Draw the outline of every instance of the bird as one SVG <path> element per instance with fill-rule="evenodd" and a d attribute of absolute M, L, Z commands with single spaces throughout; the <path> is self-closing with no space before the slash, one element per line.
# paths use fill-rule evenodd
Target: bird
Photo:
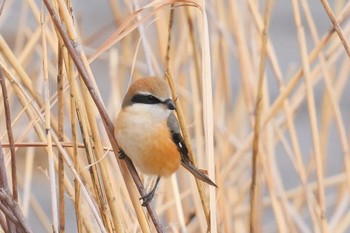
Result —
<path fill-rule="evenodd" d="M 114 134 L 120 149 L 118 158 L 123 159 L 127 155 L 140 171 L 148 175 L 156 175 L 157 179 L 153 187 L 149 193 L 140 197 L 142 201 L 142 206 L 146 206 L 152 200 L 161 177 L 168 177 L 172 174 L 182 165 L 198 179 L 215 187 L 218 187 L 211 179 L 194 166 L 189 157 L 187 147 L 181 134 L 178 121 L 174 113 L 176 106 L 171 97 L 171 93 L 167 82 L 160 78 L 156 77 L 143 77 L 133 82 L 129 88 L 123 100 L 121 109 L 116 119 Z"/>

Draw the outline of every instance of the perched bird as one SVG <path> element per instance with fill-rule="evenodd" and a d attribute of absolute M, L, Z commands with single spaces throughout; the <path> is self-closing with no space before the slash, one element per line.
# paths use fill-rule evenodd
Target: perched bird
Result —
<path fill-rule="evenodd" d="M 115 125 L 115 136 L 120 148 L 120 159 L 127 155 L 141 171 L 146 174 L 158 176 L 156 183 L 149 193 L 141 197 L 143 206 L 147 205 L 152 199 L 160 178 L 169 176 L 176 171 L 181 164 L 197 178 L 213 186 L 218 187 L 209 178 L 195 167 L 191 162 L 188 155 L 188 151 L 180 132 L 178 121 L 173 112 L 175 109 L 175 105 L 171 97 L 170 91 L 166 82 L 159 78 L 153 77 L 140 78 L 132 84 L 126 94 L 123 101 L 121 110 L 117 117 Z"/>

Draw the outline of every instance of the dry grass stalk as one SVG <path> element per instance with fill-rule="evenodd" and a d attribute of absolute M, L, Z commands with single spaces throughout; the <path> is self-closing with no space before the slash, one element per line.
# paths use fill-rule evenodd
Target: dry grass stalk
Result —
<path fill-rule="evenodd" d="M 312 133 L 313 147 L 313 151 L 315 158 L 317 174 L 318 190 L 318 199 L 319 209 L 317 212 L 319 222 L 319 226 L 322 232 L 328 232 L 327 228 L 326 211 L 324 180 L 323 163 L 322 165 L 320 148 L 319 133 L 317 123 L 315 104 L 314 93 L 311 81 L 311 73 L 307 57 L 306 38 L 305 40 L 304 30 L 302 26 L 301 21 L 298 4 L 296 0 L 291 3 L 293 3 L 293 8 L 295 16 L 295 20 L 297 31 L 300 49 L 301 54 L 301 58 L 304 71 L 306 91 L 308 107 L 310 123 Z"/>
<path fill-rule="evenodd" d="M 261 213 L 259 202 L 259 196 L 261 192 L 260 185 L 261 187 L 259 174 L 261 173 L 259 165 L 264 163 L 262 159 L 261 153 L 259 149 L 260 145 L 261 123 L 262 114 L 264 89 L 263 84 L 264 86 L 265 69 L 268 31 L 269 21 L 270 21 L 271 1 L 265 1 L 264 13 L 263 28 L 261 35 L 261 49 L 259 67 L 259 71 L 258 90 L 256 99 L 255 110 L 255 114 L 254 135 L 252 149 L 252 178 L 250 196 L 250 203 L 251 207 L 250 214 L 250 231 L 251 233 L 259 231 L 261 220 L 258 219 L 261 218 Z M 284 221 L 283 223 L 278 225 L 283 227 L 278 229 L 283 232 L 287 230 L 283 228 L 285 225 Z M 275 217 L 280 216 L 278 212 Z"/>
<path fill-rule="evenodd" d="M 14 142 L 13 133 L 11 123 L 11 116 L 8 97 L 6 85 L 3 72 L 2 73 L 2 69 L 0 66 L 0 74 L 1 78 L 0 82 L 2 91 L 6 121 L 6 127 L 8 136 L 8 140 L 10 145 L 11 159 L 11 167 L 12 191 L 13 199 L 18 202 L 17 179 L 17 174 L 16 176 L 17 171 L 16 164 L 16 158 Z"/>

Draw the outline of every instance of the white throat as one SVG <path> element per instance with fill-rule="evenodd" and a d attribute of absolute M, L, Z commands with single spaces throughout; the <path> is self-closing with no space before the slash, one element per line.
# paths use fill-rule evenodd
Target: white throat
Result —
<path fill-rule="evenodd" d="M 125 109 L 129 114 L 129 116 L 133 116 L 140 119 L 140 120 L 144 121 L 157 122 L 155 123 L 161 122 L 168 119 L 169 116 L 171 112 L 171 110 L 167 109 L 165 105 L 159 104 L 145 104 L 135 103 L 130 106 L 129 106 Z"/>

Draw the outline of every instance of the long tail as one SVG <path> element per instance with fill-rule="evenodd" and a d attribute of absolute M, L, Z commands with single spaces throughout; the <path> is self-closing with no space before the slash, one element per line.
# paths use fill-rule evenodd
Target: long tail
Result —
<path fill-rule="evenodd" d="M 198 179 L 206 183 L 215 187 L 218 187 L 212 180 L 200 171 L 194 166 L 189 162 L 186 162 L 188 161 L 182 159 L 181 163 L 183 167 L 184 167 L 190 172 Z"/>

